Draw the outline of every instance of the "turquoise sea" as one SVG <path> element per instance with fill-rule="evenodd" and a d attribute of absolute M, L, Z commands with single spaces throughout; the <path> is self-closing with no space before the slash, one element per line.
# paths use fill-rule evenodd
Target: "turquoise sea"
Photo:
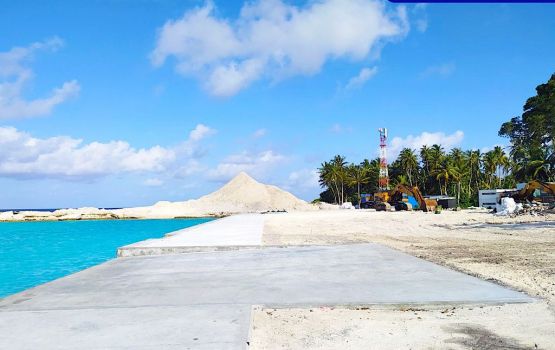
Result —
<path fill-rule="evenodd" d="M 159 238 L 169 232 L 203 223 L 212 220 L 208 218 L 200 219 L 142 220 L 103 220 L 48 222 L 8 222 L 0 223 L 0 298 L 81 270 L 114 258 L 118 247 L 149 238 Z"/>

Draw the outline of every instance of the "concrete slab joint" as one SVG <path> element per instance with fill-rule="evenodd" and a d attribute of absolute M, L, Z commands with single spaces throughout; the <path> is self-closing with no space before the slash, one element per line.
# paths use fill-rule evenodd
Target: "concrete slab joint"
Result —
<path fill-rule="evenodd" d="M 529 302 L 533 299 L 525 295 L 376 244 L 345 245 L 237 250 L 140 257 L 117 259 L 4 299 L 0 301 L 0 349 L 245 349 L 249 338 L 250 318 L 253 305 L 309 307 L 343 305 L 465 303 L 484 304 Z"/>

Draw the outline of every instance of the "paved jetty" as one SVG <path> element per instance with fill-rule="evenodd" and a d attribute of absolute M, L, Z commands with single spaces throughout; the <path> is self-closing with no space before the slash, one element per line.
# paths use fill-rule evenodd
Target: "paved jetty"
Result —
<path fill-rule="evenodd" d="M 179 253 L 194 251 L 207 251 L 233 249 L 241 248 L 258 247 L 262 244 L 262 238 L 265 216 L 260 214 L 241 214 L 227 217 L 173 232 L 160 239 L 150 239 L 142 241 L 119 248 L 117 253 L 119 257 L 168 254 Z"/>
<path fill-rule="evenodd" d="M 171 255 L 120 258 L 15 295 L 0 301 L 0 349 L 246 349 L 252 305 L 263 305 L 271 307 L 394 304 L 464 303 L 481 304 L 533 301 L 528 296 L 376 244 L 341 246 L 273 248 L 190 253 Z"/>

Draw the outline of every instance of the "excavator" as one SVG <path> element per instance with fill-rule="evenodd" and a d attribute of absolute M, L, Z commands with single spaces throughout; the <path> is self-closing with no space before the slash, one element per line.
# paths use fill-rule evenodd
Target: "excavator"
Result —
<path fill-rule="evenodd" d="M 530 201 L 534 200 L 534 193 L 539 190 L 549 196 L 542 198 L 548 202 L 555 202 L 555 183 L 545 182 L 537 180 L 533 180 L 529 182 L 520 190 L 509 194 L 516 202 L 523 202 Z"/>
<path fill-rule="evenodd" d="M 403 200 L 403 194 L 413 197 L 418 202 L 418 208 L 425 212 L 434 211 L 438 204 L 436 200 L 424 198 L 417 186 L 410 187 L 410 186 L 399 184 L 393 189 L 389 191 L 378 192 L 373 196 L 376 201 L 375 208 L 378 211 L 390 210 L 391 206 L 394 205 L 396 210 L 412 210 L 412 205 L 406 201 Z"/>

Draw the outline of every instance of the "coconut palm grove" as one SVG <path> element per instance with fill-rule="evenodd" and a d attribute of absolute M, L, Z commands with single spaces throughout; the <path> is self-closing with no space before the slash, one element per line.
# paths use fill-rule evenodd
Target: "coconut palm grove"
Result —
<path fill-rule="evenodd" d="M 396 160 L 388 165 L 391 186 L 402 184 L 418 186 L 423 193 L 429 195 L 447 195 L 455 197 L 461 207 L 477 206 L 478 202 L 478 189 L 513 188 L 519 183 L 532 180 L 555 181 L 555 73 L 547 82 L 536 87 L 537 94 L 526 101 L 521 116 L 515 116 L 500 126 L 499 136 L 508 138 L 510 145 L 506 147 L 497 146 L 485 153 L 477 149 L 464 150 L 460 148 L 454 148 L 448 151 L 441 145 L 425 145 L 418 150 L 407 148 L 401 150 Z M 354 204 L 359 202 L 361 193 L 373 193 L 377 191 L 380 162 L 378 158 L 371 160 L 365 159 L 359 163 L 349 163 L 344 156 L 337 155 L 332 159 L 323 163 L 319 169 L 319 183 L 325 189 L 320 195 L 319 201 L 341 204 L 349 200 Z"/>

